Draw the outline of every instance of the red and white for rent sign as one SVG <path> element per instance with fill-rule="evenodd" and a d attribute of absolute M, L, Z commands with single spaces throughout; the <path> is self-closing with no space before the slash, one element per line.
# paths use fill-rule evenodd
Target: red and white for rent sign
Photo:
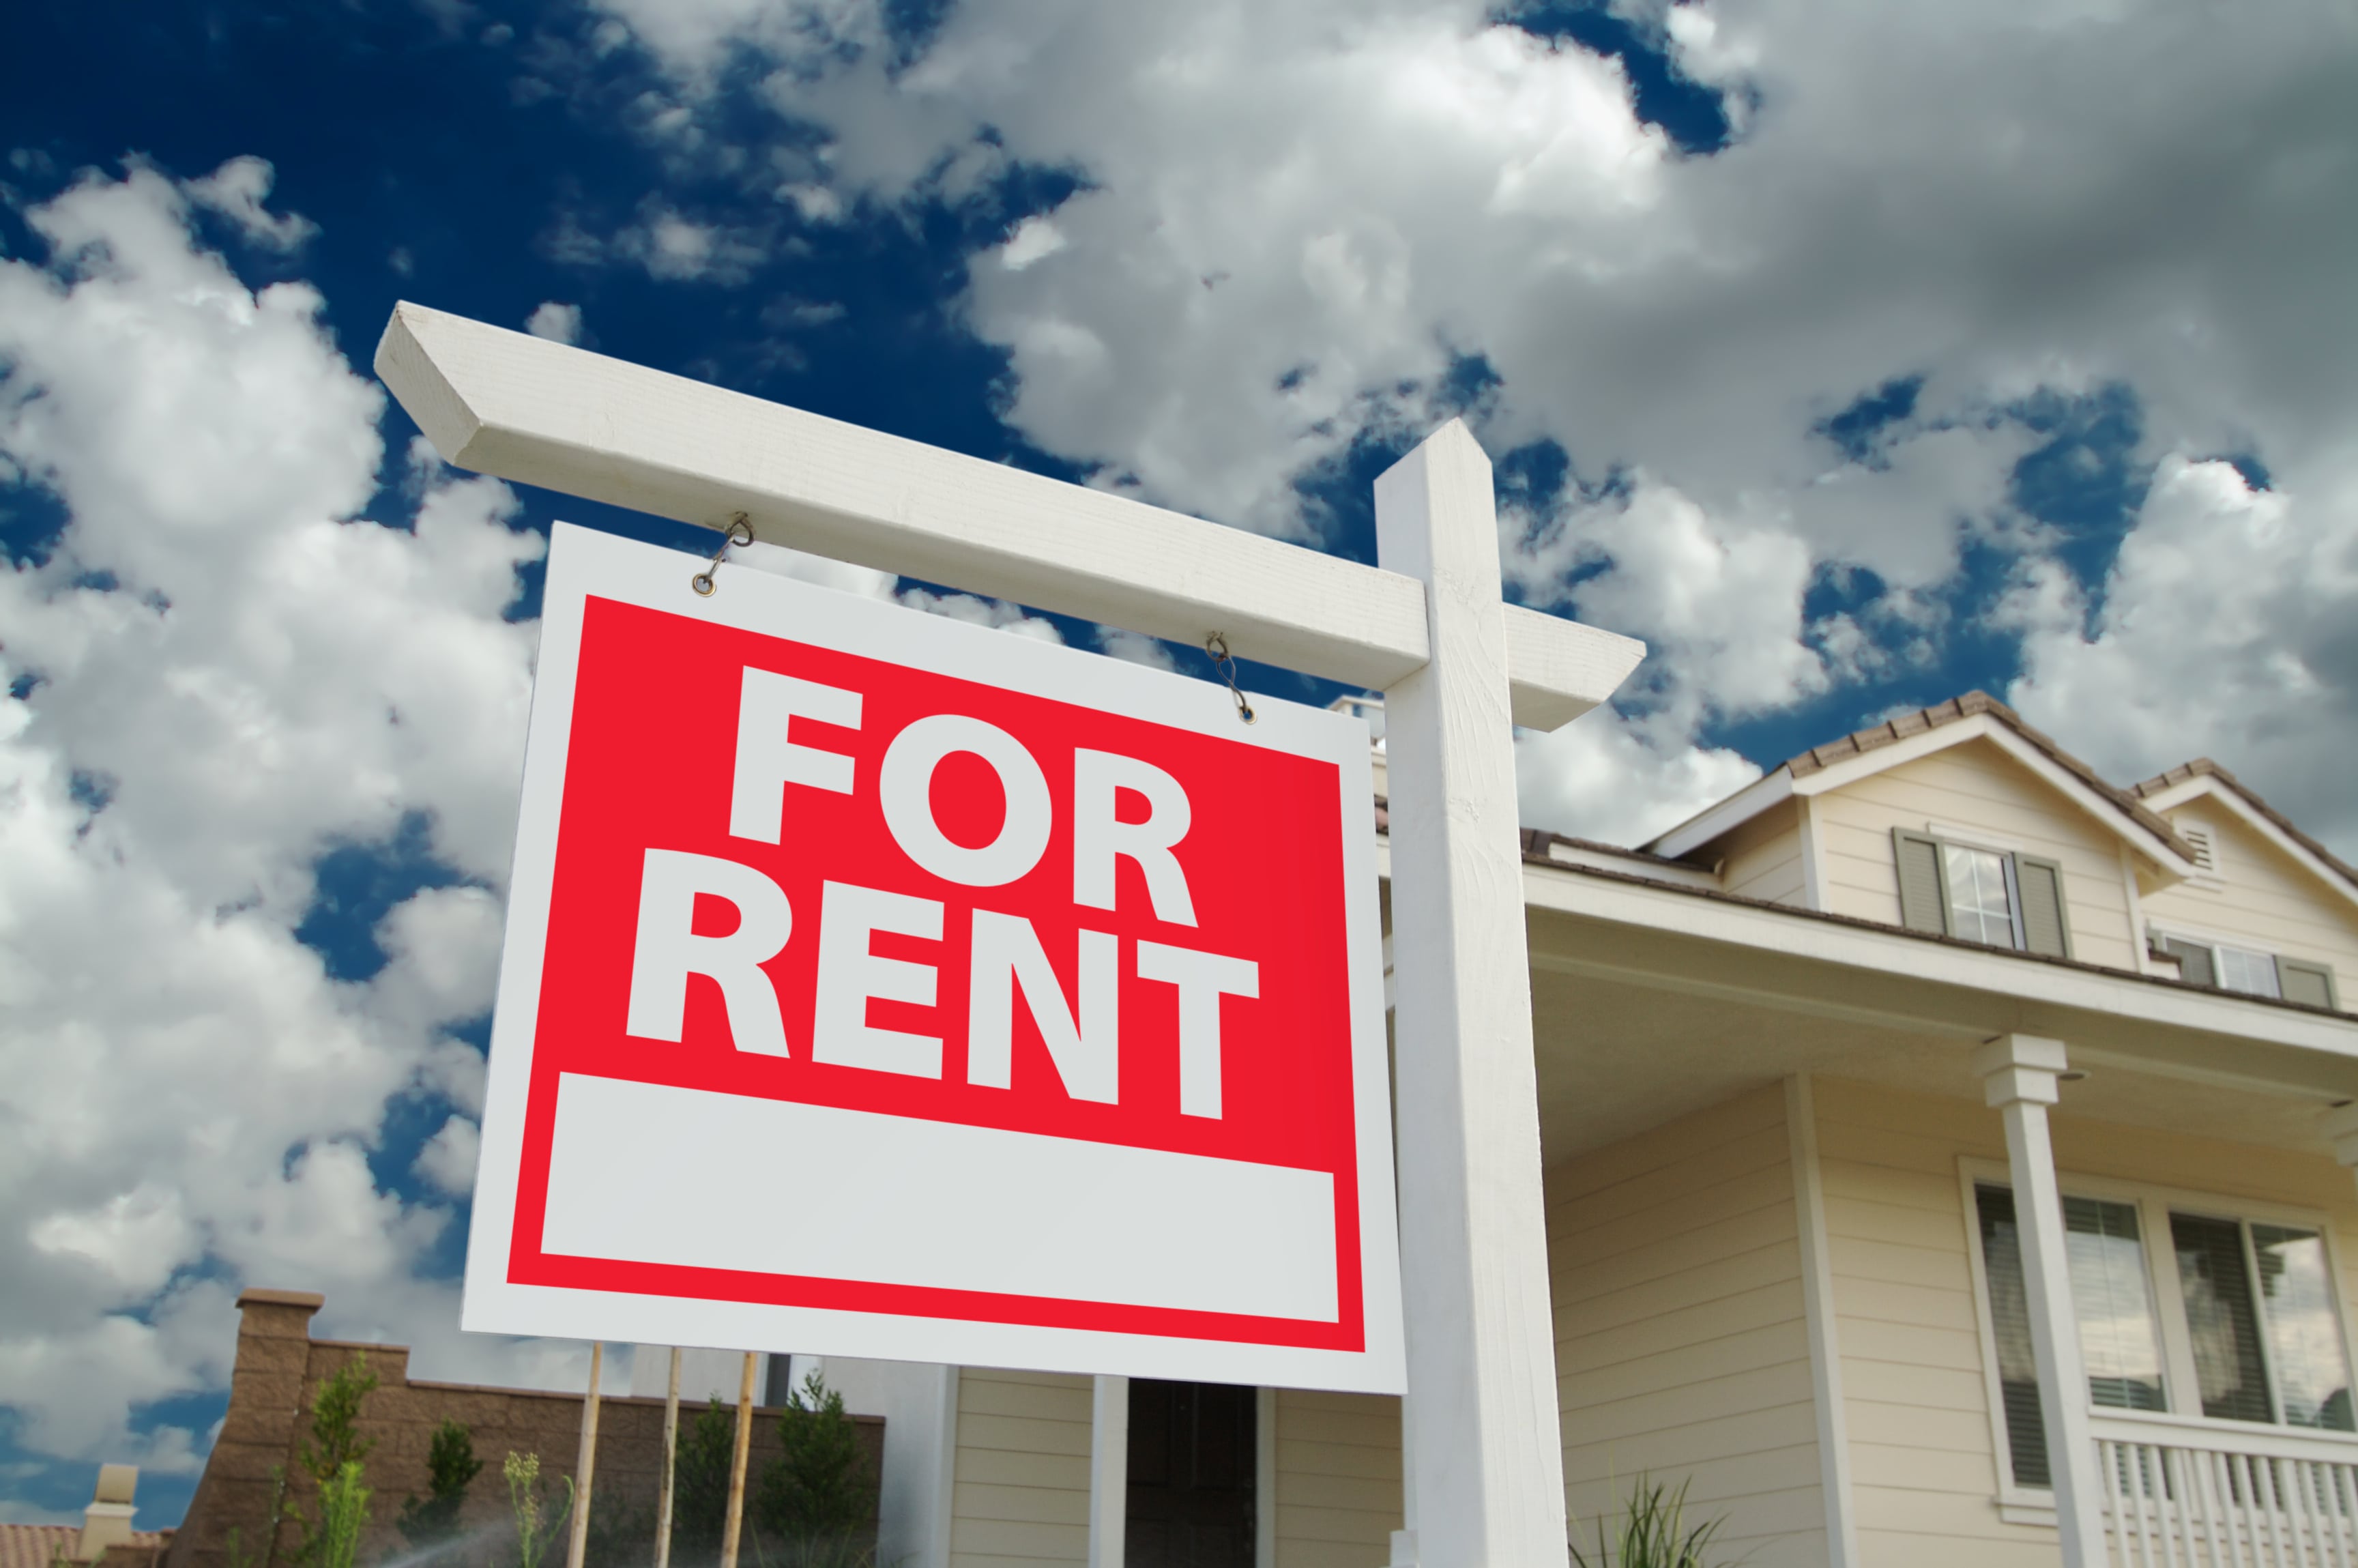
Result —
<path fill-rule="evenodd" d="M 564 525 L 553 538 L 467 1274 L 464 1326 L 477 1330 L 1394 1392 L 1402 1378 L 1368 739 L 1357 719 L 1264 698 L 1247 727 L 1223 687 L 730 566 L 709 599 L 690 590 L 698 558 Z"/>

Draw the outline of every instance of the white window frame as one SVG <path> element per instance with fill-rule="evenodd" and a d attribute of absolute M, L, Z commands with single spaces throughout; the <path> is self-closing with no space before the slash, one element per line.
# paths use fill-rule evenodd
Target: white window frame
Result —
<path fill-rule="evenodd" d="M 2174 1246 L 2166 1255 L 2155 1241 L 2169 1235 L 2171 1211 L 2243 1222 L 2248 1279 L 2257 1281 L 2258 1271 L 2250 1255 L 2249 1222 L 2316 1231 L 2325 1249 L 2328 1286 L 2344 1352 L 2358 1393 L 2358 1344 L 2344 1292 L 2333 1216 L 2321 1210 L 2147 1183 L 2079 1174 L 2058 1168 L 2057 1180 L 2063 1195 L 2131 1204 L 2136 1208 L 2150 1293 L 2162 1346 L 2167 1411 L 2152 1412 L 2090 1405 L 2089 1410 L 2109 1421 L 2147 1421 L 2182 1430 L 2188 1422 L 2223 1436 L 2223 1447 L 2234 1447 L 2234 1437 L 2259 1433 L 2287 1433 L 2348 1445 L 2358 1463 L 2358 1433 L 2287 1427 L 2281 1422 L 2280 1396 L 2265 1325 L 2261 1328 L 2261 1351 L 2272 1420 L 2265 1424 L 2204 1416 L 2190 1391 L 2198 1388 L 2190 1336 L 2179 1284 Z M 1999 1510 L 2010 1523 L 2053 1523 L 2053 1491 L 2022 1487 L 2014 1480 L 1975 1187 L 1984 1184 L 2014 1190 L 2007 1162 L 1961 1155 L 1958 1172 Z M 2180 1410 L 2181 1399 L 2196 1408 Z"/>
<path fill-rule="evenodd" d="M 1996 949 L 1994 944 L 1975 943 L 1999 951 L 2028 952 L 2027 936 L 2017 861 L 2018 857 L 2028 851 L 1929 827 L 1928 835 L 1943 850 L 1950 847 L 1998 856 L 2001 862 L 2001 874 L 2008 907 L 2010 948 Z M 1943 913 L 1944 921 L 1952 927 L 1957 921 L 1952 899 Z M 1945 863 L 1940 877 L 1944 894 L 1949 885 Z M 2068 909 L 2063 917 L 2068 921 Z"/>

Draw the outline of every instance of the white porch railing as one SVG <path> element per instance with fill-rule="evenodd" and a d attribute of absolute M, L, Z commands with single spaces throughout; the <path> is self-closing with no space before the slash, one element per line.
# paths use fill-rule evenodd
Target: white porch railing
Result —
<path fill-rule="evenodd" d="M 2093 1420 L 2110 1563 L 2120 1568 L 2358 1568 L 2358 1441 L 2347 1436 L 2297 1434 L 2281 1428 L 2227 1431 L 2216 1423 L 2153 1415 L 2125 1417 L 2106 1411 Z"/>

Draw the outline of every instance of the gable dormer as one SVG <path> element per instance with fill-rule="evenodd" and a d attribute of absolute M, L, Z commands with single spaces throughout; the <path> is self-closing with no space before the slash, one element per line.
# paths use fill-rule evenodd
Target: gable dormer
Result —
<path fill-rule="evenodd" d="M 1733 892 L 1739 874 L 1799 891 L 1783 903 L 1994 946 L 2134 970 L 2141 968 L 2140 888 L 2168 886 L 2200 873 L 2194 849 L 2161 816 L 2100 776 L 1996 699 L 1978 692 L 1895 718 L 1793 758 L 1754 784 L 1646 846 L 1652 852 L 1720 869 Z"/>
<path fill-rule="evenodd" d="M 2358 874 L 2215 762 L 2199 758 L 2134 787 L 2139 801 L 2164 816 L 2194 850 L 2197 874 L 2146 892 L 2142 900 L 2149 963 L 2194 983 L 2317 1006 L 2342 1008 L 2345 979 L 2358 976 Z"/>

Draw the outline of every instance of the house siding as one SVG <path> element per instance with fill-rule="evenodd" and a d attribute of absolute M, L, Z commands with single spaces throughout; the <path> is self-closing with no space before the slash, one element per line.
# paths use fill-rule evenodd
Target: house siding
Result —
<path fill-rule="evenodd" d="M 1736 827 L 1713 849 L 1726 860 L 1720 878 L 1725 891 L 1743 896 L 1796 906 L 1807 906 L 1807 882 L 1799 801 L 1787 801 Z"/>
<path fill-rule="evenodd" d="M 2172 824 L 2207 831 L 2212 837 L 2218 878 L 2143 892 L 2141 901 L 2146 920 L 2163 928 L 2206 933 L 2285 957 L 2329 965 L 2334 971 L 2337 994 L 2343 1009 L 2358 1007 L 2358 909 L 2223 806 L 2200 797 L 2167 814 Z"/>
<path fill-rule="evenodd" d="M 1856 1516 L 1863 1560 L 1871 1568 L 1985 1564 L 2047 1568 L 2058 1560 L 2052 1528 L 2005 1523 L 1997 1509 L 1998 1459 L 1985 1382 L 1959 1162 L 1964 1157 L 2006 1161 L 2001 1118 L 1975 1103 L 1820 1077 L 1814 1090 Z M 2057 1165 L 2068 1191 L 2073 1175 L 2104 1177 L 2324 1211 L 2331 1216 L 2345 1307 L 2358 1283 L 2350 1268 L 2358 1219 L 2350 1177 L 2329 1158 L 2178 1136 L 2058 1114 L 2051 1118 Z"/>
<path fill-rule="evenodd" d="M 1612 1519 L 1638 1475 L 1687 1487 L 1691 1515 L 1725 1517 L 1721 1545 L 1761 1568 L 1824 1562 L 1823 1505 L 1782 1087 L 1770 1086 L 1561 1164 L 1547 1173 L 1548 1224 L 1568 1504 L 1582 1540 Z"/>
<path fill-rule="evenodd" d="M 1087 1563 L 1093 1380 L 1087 1377 L 967 1368 L 959 1376 L 950 1547 L 951 1568 L 1039 1568 Z"/>
<path fill-rule="evenodd" d="M 1866 777 L 1814 798 L 1815 820 L 1822 841 L 1829 912 L 1893 925 L 1902 923 L 1890 833 L 1895 827 L 1923 833 L 1931 826 L 1985 833 L 1992 840 L 2061 864 L 2073 957 L 2081 961 L 2136 971 L 2136 948 L 2119 857 L 2119 837 L 1991 741 L 1974 739 Z"/>
<path fill-rule="evenodd" d="M 1275 1568 L 1375 1568 L 1390 1560 L 1390 1533 L 1401 1527 L 1401 1457 L 1400 1401 L 1398 1398 L 1284 1390 L 1277 1395 L 1275 1423 Z"/>

